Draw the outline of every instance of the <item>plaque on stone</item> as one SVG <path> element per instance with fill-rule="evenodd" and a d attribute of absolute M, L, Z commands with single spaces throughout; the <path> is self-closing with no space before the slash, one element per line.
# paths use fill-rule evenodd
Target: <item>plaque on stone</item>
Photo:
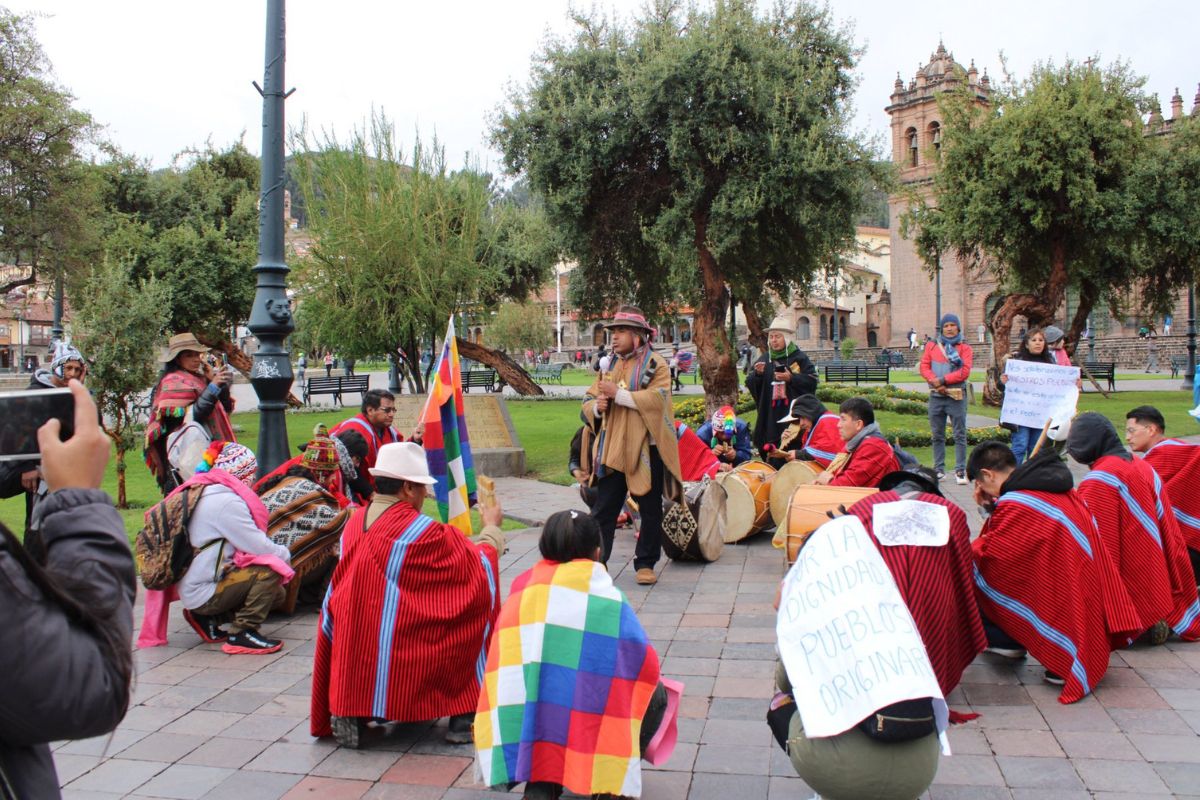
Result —
<path fill-rule="evenodd" d="M 470 444 L 476 472 L 496 477 L 523 476 L 525 472 L 525 451 L 521 446 L 503 397 L 497 394 L 471 395 L 465 394 L 465 414 Z M 407 436 L 414 428 L 425 403 L 426 396 L 401 395 L 396 398 L 396 414 L 393 424 Z"/>

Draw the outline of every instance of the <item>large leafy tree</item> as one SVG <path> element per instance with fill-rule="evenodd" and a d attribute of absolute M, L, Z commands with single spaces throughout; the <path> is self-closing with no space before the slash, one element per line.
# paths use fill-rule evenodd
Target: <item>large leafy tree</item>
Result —
<path fill-rule="evenodd" d="M 384 115 L 376 113 L 365 129 L 355 131 L 347 142 L 301 131 L 294 142 L 294 171 L 314 240 L 308 259 L 297 265 L 296 284 L 301 297 L 298 319 L 303 334 L 316 343 L 355 357 L 401 353 L 417 391 L 424 389 L 418 358 L 422 349 L 443 334 L 451 313 L 486 309 L 503 297 L 522 299 L 545 280 L 557 254 L 537 211 L 497 197 L 488 175 L 473 169 L 448 170 L 441 147 L 417 144 L 408 158 L 398 149 L 393 127 Z M 497 367 L 512 385 L 530 392 L 541 392 L 514 362 L 481 346 L 459 339 L 462 354 Z"/>
<path fill-rule="evenodd" d="M 562 236 L 564 249 L 579 265 L 572 277 L 573 299 L 586 313 L 600 315 L 621 301 L 635 300 L 654 316 L 683 301 L 695 307 L 694 333 L 709 403 L 731 403 L 737 391 L 736 354 L 724 328 L 732 294 L 743 306 L 753 335 L 761 338 L 761 315 L 772 294 L 786 298 L 854 244 L 854 222 L 867 184 L 886 177 L 848 127 L 856 49 L 827 11 L 800 0 L 780 3 L 761 16 L 749 0 L 717 0 L 708 11 L 660 0 L 627 25 L 576 13 L 574 37 L 550 42 L 535 59 L 528 87 L 514 91 L 491 132 L 510 172 L 524 175 Z"/>
<path fill-rule="evenodd" d="M 495 315 L 488 324 L 487 332 L 488 340 L 503 349 L 518 352 L 529 349 L 539 353 L 554 342 L 543 307 L 534 303 L 524 303 L 506 302 L 501 304 Z"/>
<path fill-rule="evenodd" d="M 96 230 L 91 221 L 95 205 L 94 184 L 80 158 L 80 148 L 92 137 L 92 118 L 73 106 L 74 98 L 53 80 L 49 62 L 36 39 L 32 17 L 14 14 L 0 6 L 0 258 L 4 263 L 22 267 L 0 282 L 0 294 L 38 280 L 40 271 L 67 272 L 87 261 L 97 244 Z"/>
<path fill-rule="evenodd" d="M 1068 62 L 1062 66 L 1038 64 L 1024 81 L 1011 80 L 994 92 L 990 106 L 982 107 L 966 94 L 949 95 L 942 102 L 944 142 L 933 194 L 937 206 L 916 207 L 904 220 L 908 230 L 913 230 L 927 263 L 936 263 L 936 254 L 953 250 L 971 265 L 991 270 L 1006 293 L 990 317 L 997 366 L 1004 364 L 1014 318 L 1023 315 L 1033 326 L 1051 323 L 1070 289 L 1077 289 L 1079 298 L 1069 337 L 1074 343 L 1097 302 L 1119 302 L 1136 282 L 1155 269 L 1144 257 L 1143 204 L 1135 178 L 1149 154 L 1140 112 L 1146 105 L 1141 79 L 1120 63 L 1106 67 Z M 988 397 L 996 398 L 995 369 L 988 383 Z"/>

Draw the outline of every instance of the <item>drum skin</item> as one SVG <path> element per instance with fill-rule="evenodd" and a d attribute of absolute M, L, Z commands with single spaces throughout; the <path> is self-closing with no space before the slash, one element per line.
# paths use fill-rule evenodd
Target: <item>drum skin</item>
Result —
<path fill-rule="evenodd" d="M 726 490 L 724 543 L 737 542 L 763 529 L 770 519 L 770 489 L 777 470 L 764 462 L 752 461 L 744 464 L 727 473 L 719 474 L 715 480 Z"/>
<path fill-rule="evenodd" d="M 817 462 L 796 460 L 787 463 L 779 468 L 771 486 L 769 501 L 771 516 L 777 527 L 785 524 L 789 502 L 797 487 L 809 484 L 824 470 Z"/>
<path fill-rule="evenodd" d="M 801 485 L 796 489 L 789 503 L 786 524 L 780 527 L 780 532 L 775 535 L 777 541 L 782 533 L 785 538 L 785 554 L 787 565 L 793 564 L 800 549 L 811 533 L 830 519 L 827 512 L 832 511 L 837 513 L 839 506 L 849 507 L 863 498 L 877 493 L 878 489 L 871 487 L 856 487 Z"/>

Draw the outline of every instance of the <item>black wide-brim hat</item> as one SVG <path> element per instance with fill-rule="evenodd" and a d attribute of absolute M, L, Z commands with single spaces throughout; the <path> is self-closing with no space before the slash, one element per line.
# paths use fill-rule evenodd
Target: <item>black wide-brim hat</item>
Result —
<path fill-rule="evenodd" d="M 935 476 L 930 473 L 924 466 L 909 470 L 898 470 L 885 475 L 880 481 L 877 488 L 881 491 L 890 491 L 901 484 L 906 482 L 913 483 L 921 487 L 923 491 L 944 498 Z"/>

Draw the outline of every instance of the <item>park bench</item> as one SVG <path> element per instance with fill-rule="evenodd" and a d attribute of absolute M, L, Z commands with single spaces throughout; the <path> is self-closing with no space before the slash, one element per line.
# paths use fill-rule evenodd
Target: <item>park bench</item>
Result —
<path fill-rule="evenodd" d="M 493 392 L 497 391 L 497 374 L 495 370 L 491 369 L 470 369 L 461 371 L 461 380 L 464 393 L 469 392 L 471 388 L 481 388 L 488 392 Z"/>
<path fill-rule="evenodd" d="M 336 405 L 342 405 L 341 397 L 342 393 L 358 393 L 362 395 L 369 390 L 369 376 L 333 376 L 329 377 L 319 376 L 306 378 L 303 394 L 303 401 L 308 406 L 311 396 L 326 394 L 333 395 Z"/>
<path fill-rule="evenodd" d="M 545 364 L 535 366 L 530 374 L 535 382 L 552 382 L 562 385 L 562 375 L 565 365 L 563 364 Z"/>
<path fill-rule="evenodd" d="M 840 363 L 838 364 L 828 364 L 824 366 L 826 382 L 834 382 L 845 383 L 852 380 L 856 385 L 863 382 L 871 382 L 890 383 L 890 366 L 873 366 L 862 364 L 854 364 Z"/>
<path fill-rule="evenodd" d="M 882 353 L 876 354 L 875 363 L 878 366 L 904 367 L 904 355 L 899 352 L 892 352 L 887 354 Z"/>
<path fill-rule="evenodd" d="M 1186 371 L 1187 363 L 1187 354 L 1175 355 L 1170 356 L 1171 377 L 1173 378 L 1178 377 L 1181 371 Z"/>
<path fill-rule="evenodd" d="M 1106 380 L 1108 384 L 1108 391 L 1115 391 L 1115 374 L 1116 362 L 1096 362 L 1086 361 L 1081 364 L 1082 370 L 1081 377 L 1086 378 L 1089 373 L 1098 383 L 1102 380 Z"/>

